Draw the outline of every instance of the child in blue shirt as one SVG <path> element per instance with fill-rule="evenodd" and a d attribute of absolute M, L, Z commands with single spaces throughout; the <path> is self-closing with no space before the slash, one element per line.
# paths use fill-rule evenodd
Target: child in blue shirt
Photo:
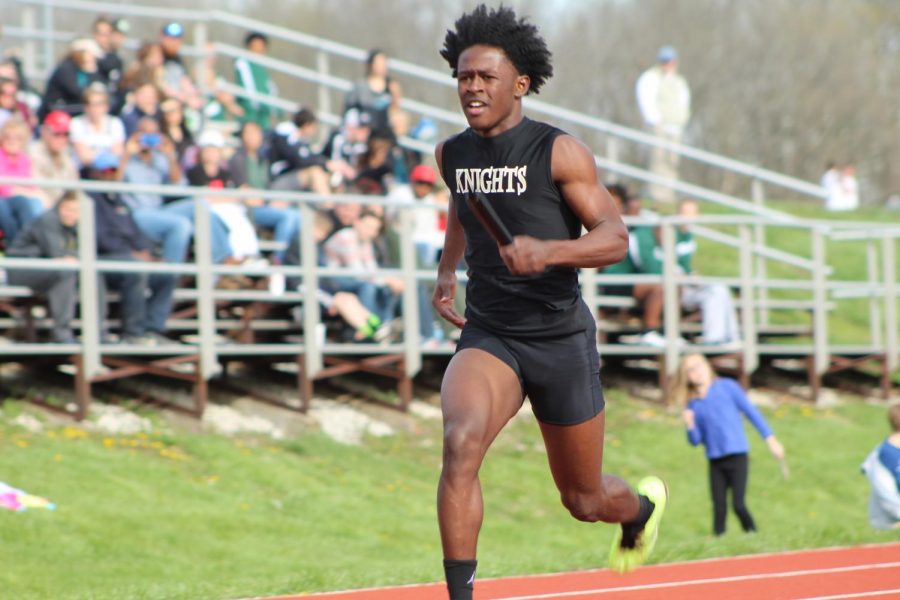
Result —
<path fill-rule="evenodd" d="M 749 469 L 748 455 L 749 447 L 741 416 L 748 418 L 767 444 L 771 453 L 780 461 L 784 459 L 784 450 L 760 412 L 752 405 L 743 389 L 733 379 L 717 377 L 708 361 L 700 354 L 684 356 L 675 384 L 673 393 L 679 405 L 686 406 L 683 416 L 689 442 L 694 446 L 704 444 L 709 465 L 709 472 L 713 509 L 713 531 L 716 536 L 724 534 L 727 514 L 727 490 L 731 488 L 733 508 L 745 532 L 756 531 L 756 525 L 744 501 Z"/>
<path fill-rule="evenodd" d="M 869 517 L 872 527 L 878 529 L 900 528 L 900 404 L 892 404 L 888 412 L 888 418 L 893 433 L 888 437 L 871 452 L 862 466 L 862 470 L 871 483 L 871 492 L 869 502 Z"/>

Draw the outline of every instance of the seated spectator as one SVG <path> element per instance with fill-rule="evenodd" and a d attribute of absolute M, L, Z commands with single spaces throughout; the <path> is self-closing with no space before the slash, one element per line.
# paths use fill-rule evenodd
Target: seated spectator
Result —
<path fill-rule="evenodd" d="M 342 267 L 373 272 L 379 268 L 376 258 L 374 243 L 382 228 L 382 219 L 372 212 L 363 212 L 351 227 L 346 227 L 332 234 L 323 246 L 327 266 L 332 267 Z M 363 305 L 383 322 L 387 322 L 395 318 L 399 296 L 403 289 L 403 282 L 400 278 L 379 276 L 363 277 L 354 275 L 334 278 L 329 278 L 336 291 L 349 292 L 355 294 Z"/>
<path fill-rule="evenodd" d="M 244 116 L 244 109 L 234 96 L 226 90 L 227 81 L 222 77 L 218 75 L 215 69 L 215 46 L 209 43 L 204 61 L 202 76 L 206 86 L 206 99 L 203 109 L 203 117 L 208 128 L 216 124 L 220 124 L 223 131 L 231 131 L 230 123 Z"/>
<path fill-rule="evenodd" d="M 40 94 L 30 86 L 26 77 L 25 77 L 21 59 L 17 48 L 8 49 L 4 56 L 0 58 L 0 79 L 8 79 L 13 81 L 17 87 L 17 100 L 22 103 L 27 107 L 33 118 L 35 125 L 38 121 L 38 114 L 42 101 Z"/>
<path fill-rule="evenodd" d="M 34 178 L 75 182 L 79 180 L 79 173 L 74 161 L 69 136 L 71 117 L 63 111 L 57 110 L 48 114 L 43 123 L 39 138 L 31 142 L 28 151 L 32 164 L 32 170 Z M 65 190 L 61 188 L 43 188 L 39 190 L 44 210 L 53 208 Z"/>
<path fill-rule="evenodd" d="M 69 55 L 56 67 L 46 85 L 43 101 L 39 115 L 42 120 L 52 110 L 60 109 L 74 116 L 79 115 L 84 111 L 85 92 L 93 83 L 102 81 L 98 68 L 97 61 L 102 55 L 102 51 L 95 41 L 90 39 L 78 39 L 71 44 Z"/>
<path fill-rule="evenodd" d="M 271 152 L 271 170 L 273 178 L 272 189 L 295 191 L 310 191 L 324 196 L 331 193 L 330 173 L 342 179 L 352 179 L 356 177 L 356 171 L 344 160 L 331 160 L 313 150 L 311 144 L 318 129 L 318 119 L 310 109 L 300 109 L 294 116 L 291 122 L 280 123 L 273 132 Z"/>
<path fill-rule="evenodd" d="M 180 23 L 170 22 L 163 27 L 160 33 L 159 42 L 164 57 L 163 68 L 163 90 L 166 97 L 178 99 L 181 103 L 196 111 L 202 108 L 203 99 L 192 79 L 180 53 L 184 28 Z"/>
<path fill-rule="evenodd" d="M 878 529 L 900 529 L 900 404 L 895 403 L 888 408 L 888 418 L 892 433 L 868 455 L 861 468 L 863 473 L 869 480 L 871 487 L 868 510 L 871 527 Z"/>
<path fill-rule="evenodd" d="M 228 230 L 229 245 L 232 251 L 230 256 L 240 262 L 248 258 L 258 258 L 260 253 L 258 236 L 247 215 L 247 208 L 238 199 L 215 196 L 208 199 L 211 211 L 224 222 Z M 193 186 L 226 189 L 236 187 L 230 173 L 224 166 L 223 153 L 225 146 L 224 136 L 216 130 L 206 130 L 201 134 L 198 144 L 200 148 L 199 163 L 187 173 L 188 183 Z"/>
<path fill-rule="evenodd" d="M 85 93 L 85 113 L 72 119 L 70 127 L 70 137 L 80 168 L 91 166 L 99 157 L 106 163 L 115 160 L 117 164 L 123 157 L 126 136 L 124 126 L 119 118 L 109 113 L 110 105 L 109 94 L 101 84 L 89 88 Z"/>
<path fill-rule="evenodd" d="M 266 68 L 255 61 L 239 57 L 235 62 L 235 83 L 249 93 L 278 97 L 278 91 Z M 244 111 L 241 117 L 242 122 L 253 122 L 263 130 L 267 130 L 272 124 L 273 110 L 270 105 L 255 98 L 241 97 L 237 101 Z M 245 37 L 244 44 L 247 51 L 259 56 L 267 56 L 269 40 L 264 34 L 257 32 L 251 32 Z"/>
<path fill-rule="evenodd" d="M 131 101 L 123 108 L 121 117 L 125 130 L 126 136 L 130 136 L 134 133 L 137 123 L 141 118 L 150 117 L 159 120 L 161 116 L 160 113 L 160 97 L 158 88 L 151 82 L 147 81 L 138 85 L 131 94 Z"/>
<path fill-rule="evenodd" d="M 603 293 L 614 296 L 633 297 L 642 310 L 642 320 L 644 331 L 640 338 L 641 343 L 662 347 L 666 344 L 659 332 L 662 318 L 664 296 L 662 284 L 652 283 L 640 283 L 635 285 L 627 284 L 606 284 L 602 286 Z M 629 194 L 624 187 L 612 185 L 607 188 L 621 215 L 636 216 L 640 214 L 640 202 L 638 198 Z M 604 267 L 602 273 L 612 275 L 631 275 L 639 272 L 630 253 L 620 262 Z M 637 243 L 636 227 L 629 230 L 629 247 Z M 652 229 L 644 228 L 649 230 L 652 234 Z"/>
<path fill-rule="evenodd" d="M 186 170 L 194 166 L 197 161 L 197 148 L 193 137 L 185 121 L 183 106 L 181 102 L 174 98 L 170 98 L 160 103 L 160 130 L 174 145 L 179 162 L 182 168 Z"/>
<path fill-rule="evenodd" d="M 394 140 L 392 134 L 386 130 L 372 132 L 369 138 L 366 152 L 360 156 L 357 166 L 358 173 L 357 180 L 368 180 L 377 185 L 377 192 L 372 192 L 377 195 L 385 195 L 393 183 L 396 166 L 392 151 L 394 147 Z"/>
<path fill-rule="evenodd" d="M 440 214 L 439 210 L 415 209 L 412 213 L 413 230 L 412 235 L 417 255 L 417 269 L 431 269 L 436 267 L 444 244 L 445 231 L 440 228 Z M 437 207 L 448 205 L 450 199 L 437 193 L 438 172 L 428 165 L 417 165 L 410 174 L 410 184 L 400 184 L 391 191 L 390 199 L 397 201 L 414 201 Z M 433 286 L 420 283 L 418 287 L 420 334 L 424 345 L 429 346 L 437 345 L 441 334 L 434 326 L 435 316 L 431 300 Z M 394 235 L 399 235 L 399 215 L 392 215 Z M 395 264 L 399 264 L 399 257 L 394 257 Z"/>
<path fill-rule="evenodd" d="M 120 304 L 123 341 L 128 344 L 145 345 L 161 345 L 173 343 L 165 335 L 167 319 L 171 311 L 176 279 L 175 274 L 111 272 L 102 274 L 100 290 L 101 324 L 105 321 L 107 304 L 105 294 L 107 287 L 118 289 L 122 296 Z M 152 251 L 152 241 L 146 237 L 134 219 L 130 209 L 117 193 L 91 192 L 90 196 L 94 202 L 97 255 L 99 259 L 150 262 L 160 260 Z M 90 169 L 87 174 L 89 179 L 104 181 L 116 181 L 117 173 L 115 168 L 103 170 Z"/>
<path fill-rule="evenodd" d="M 259 125 L 252 121 L 246 121 L 242 127 L 240 134 L 241 146 L 230 158 L 228 168 L 237 187 L 248 189 L 267 189 L 269 185 L 269 162 L 262 153 L 264 134 Z M 275 264 L 283 264 L 285 251 L 299 234 L 300 219 L 299 208 L 296 204 L 255 199 L 244 201 L 253 222 L 258 226 L 273 230 L 273 239 L 283 245 L 283 249 L 277 250 L 272 257 Z"/>
<path fill-rule="evenodd" d="M 389 333 L 389 328 L 385 327 L 380 318 L 368 310 L 354 293 L 338 290 L 330 279 L 320 279 L 318 298 L 325 314 L 332 317 L 339 316 L 350 328 L 348 339 L 358 342 L 379 341 Z M 317 253 L 317 265 L 327 266 L 323 246 L 325 241 L 332 234 L 333 221 L 323 212 L 315 211 L 313 230 Z M 302 265 L 299 238 L 293 240 L 285 255 L 285 265 Z M 292 289 L 303 290 L 300 278 L 290 278 L 287 285 Z"/>
<path fill-rule="evenodd" d="M 17 117 L 26 123 L 32 130 L 37 126 L 37 121 L 36 117 L 25 102 L 20 99 L 19 88 L 16 80 L 5 78 L 0 78 L 0 126 L 12 117 Z"/>
<path fill-rule="evenodd" d="M 161 95 L 164 89 L 164 55 L 160 45 L 152 42 L 144 42 L 136 54 L 137 61 L 128 68 L 123 76 L 121 88 L 123 92 L 127 93 L 146 83 L 153 84 Z"/>
<path fill-rule="evenodd" d="M 166 204 L 159 193 L 123 193 L 123 201 L 131 209 L 134 220 L 145 236 L 161 246 L 161 256 L 166 262 L 180 263 L 186 260 L 193 231 L 194 215 L 194 201 L 190 199 Z M 172 142 L 160 134 L 158 123 L 149 117 L 138 121 L 137 129 L 126 144 L 126 150 L 119 176 L 124 182 L 154 185 L 183 184 L 182 172 Z M 211 232 L 213 259 L 217 262 L 223 262 L 232 253 L 228 244 L 228 233 L 224 223 L 216 215 L 211 215 Z"/>
<path fill-rule="evenodd" d="M 688 283 L 681 287 L 681 305 L 691 310 L 700 309 L 702 322 L 702 343 L 706 344 L 721 345 L 739 343 L 741 338 L 737 315 L 731 293 L 728 287 L 722 284 L 697 284 Z M 692 258 L 696 250 L 696 244 L 688 226 L 680 226 L 677 233 L 676 248 L 679 267 L 686 273 L 695 273 L 692 269 Z M 699 204 L 693 200 L 683 200 L 679 207 L 679 216 L 693 218 L 699 214 Z"/>
<path fill-rule="evenodd" d="M 340 161 L 353 166 L 358 165 L 361 157 L 368 151 L 368 143 L 371 132 L 371 115 L 356 108 L 352 108 L 345 113 L 340 129 L 333 132 L 322 151 L 323 156 L 332 161 Z"/>
<path fill-rule="evenodd" d="M 78 195 L 67 191 L 52 210 L 46 212 L 22 231 L 7 249 L 7 256 L 21 258 L 59 258 L 73 262 L 78 261 L 77 228 L 79 209 Z M 52 321 L 51 332 L 51 341 L 58 343 L 77 343 L 72 327 L 78 297 L 77 293 L 78 271 L 59 271 L 10 269 L 7 276 L 10 284 L 29 287 L 34 293 L 46 296 Z"/>
<path fill-rule="evenodd" d="M 22 185 L 0 185 L 0 227 L 8 244 L 12 240 L 18 235 L 20 231 L 43 212 L 40 189 L 34 186 Z M 14 117 L 6 121 L 0 129 L 0 175 L 13 177 L 34 178 L 31 160 L 27 152 L 27 145 L 30 138 L 30 130 L 27 124 L 19 118 Z"/>
<path fill-rule="evenodd" d="M 389 76 L 388 71 L 387 56 L 382 50 L 374 49 L 369 52 L 366 63 L 366 73 L 364 78 L 356 81 L 345 97 L 344 112 L 355 109 L 372 117 L 372 131 L 388 130 L 397 133 L 394 122 L 400 113 L 401 88 L 398 82 Z"/>

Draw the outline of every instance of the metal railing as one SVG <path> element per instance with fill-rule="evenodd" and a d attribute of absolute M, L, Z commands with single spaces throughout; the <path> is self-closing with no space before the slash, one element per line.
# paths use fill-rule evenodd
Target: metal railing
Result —
<path fill-rule="evenodd" d="M 410 210 L 435 210 L 435 206 L 412 202 L 396 202 L 384 197 L 337 195 L 324 198 L 308 193 L 234 189 L 230 190 L 96 181 L 67 182 L 0 177 L 0 185 L 23 185 L 116 193 L 135 192 L 181 197 L 208 198 L 223 197 L 289 201 L 301 210 L 301 265 L 258 268 L 212 264 L 209 208 L 204 201 L 195 203 L 194 263 L 179 264 L 126 262 L 97 260 L 94 243 L 83 243 L 95 239 L 91 202 L 82 203 L 79 225 L 79 264 L 55 260 L 0 258 L 0 269 L 78 270 L 81 283 L 80 292 L 82 342 L 78 348 L 88 378 L 98 372 L 103 354 L 154 352 L 122 346 L 106 346 L 100 343 L 96 295 L 98 272 L 163 272 L 195 275 L 196 279 L 197 325 L 201 374 L 205 379 L 217 374 L 220 354 L 303 354 L 306 375 L 312 379 L 322 370 L 324 354 L 403 353 L 406 372 L 412 378 L 420 369 L 424 352 L 418 332 L 417 284 L 435 280 L 436 272 L 416 268 Z M 805 308 L 811 315 L 812 344 L 784 346 L 781 353 L 799 352 L 814 357 L 816 373 L 826 373 L 832 356 L 848 350 L 828 343 L 828 314 L 835 301 L 858 296 L 869 298 L 870 321 L 884 324 L 884 329 L 873 329 L 869 343 L 851 349 L 856 354 L 864 349 L 872 355 L 886 355 L 890 369 L 896 369 L 900 359 L 894 237 L 886 235 L 881 239 L 881 265 L 871 245 L 868 273 L 859 281 L 831 281 L 824 248 L 829 226 L 821 223 L 775 223 L 762 217 L 730 215 L 725 216 L 625 218 L 628 225 L 660 227 L 665 262 L 662 275 L 605 275 L 589 268 L 581 271 L 583 298 L 593 309 L 604 306 L 598 295 L 598 285 L 657 283 L 664 287 L 664 334 L 669 344 L 663 349 L 618 345 L 600 346 L 603 354 L 663 354 L 668 374 L 674 373 L 681 350 L 677 340 L 681 336 L 679 286 L 720 283 L 738 291 L 743 341 L 739 348 L 746 373 L 756 370 L 762 350 L 757 333 L 764 325 L 757 316 L 757 290 L 790 290 L 808 293 L 808 301 L 770 301 L 769 305 L 787 309 Z M 313 335 L 321 322 L 317 293 L 319 278 L 341 276 L 370 276 L 374 273 L 317 266 L 313 227 L 313 210 L 323 203 L 359 202 L 387 206 L 400 211 L 400 269 L 379 269 L 378 274 L 399 277 L 405 282 L 401 302 L 404 334 L 401 343 L 389 345 L 318 343 Z M 262 347 L 225 348 L 216 344 L 217 320 L 214 302 L 231 294 L 214 288 L 215 276 L 238 273 L 252 275 L 279 273 L 303 279 L 303 344 L 268 344 Z M 774 250 L 753 243 L 752 228 L 763 223 L 811 233 L 811 261 L 795 261 L 794 266 L 807 273 L 809 278 L 777 279 L 762 277 L 754 271 L 755 257 Z M 740 251 L 735 276 L 709 277 L 679 273 L 675 265 L 675 228 L 689 226 L 697 235 Z M 35 353 L 39 349 L 17 345 L 0 346 L 0 354 Z M 72 352 L 74 348 L 45 345 L 45 353 Z M 716 226 L 738 227 L 737 237 L 715 230 Z M 190 349 L 158 348 L 157 353 L 187 353 Z M 687 347 L 717 354 L 717 347 Z M 270 295 L 269 300 L 279 302 L 278 296 Z"/>

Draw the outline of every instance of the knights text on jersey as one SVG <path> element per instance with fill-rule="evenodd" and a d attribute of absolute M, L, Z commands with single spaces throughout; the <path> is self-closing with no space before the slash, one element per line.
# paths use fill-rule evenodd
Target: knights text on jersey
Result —
<path fill-rule="evenodd" d="M 581 300 L 576 268 L 554 267 L 534 276 L 513 276 L 505 267 L 495 243 L 468 207 L 466 197 L 469 192 L 483 192 L 512 235 L 526 235 L 540 239 L 577 239 L 581 234 L 581 223 L 563 199 L 551 176 L 551 157 L 554 140 L 565 132 L 549 125 L 524 118 L 519 124 L 495 137 L 485 138 L 468 129 L 446 141 L 442 153 L 443 176 L 454 197 L 455 210 L 466 236 L 466 258 L 469 279 L 466 290 L 466 318 L 496 333 L 514 336 L 548 336 L 565 335 L 584 330 L 590 321 L 590 312 Z"/>

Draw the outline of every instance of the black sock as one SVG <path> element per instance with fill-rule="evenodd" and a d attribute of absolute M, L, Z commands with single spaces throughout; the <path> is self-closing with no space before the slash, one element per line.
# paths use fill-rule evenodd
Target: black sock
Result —
<path fill-rule="evenodd" d="M 643 530 L 655 507 L 654 503 L 650 501 L 648 497 L 644 495 L 639 495 L 639 501 L 640 503 L 639 512 L 636 519 L 628 523 L 622 523 L 622 539 L 620 545 L 623 548 L 632 548 L 636 545 L 637 538 Z"/>
<path fill-rule="evenodd" d="M 443 561 L 448 591 L 450 600 L 472 600 L 473 594 L 474 582 L 477 565 L 477 560 L 445 560 Z"/>

